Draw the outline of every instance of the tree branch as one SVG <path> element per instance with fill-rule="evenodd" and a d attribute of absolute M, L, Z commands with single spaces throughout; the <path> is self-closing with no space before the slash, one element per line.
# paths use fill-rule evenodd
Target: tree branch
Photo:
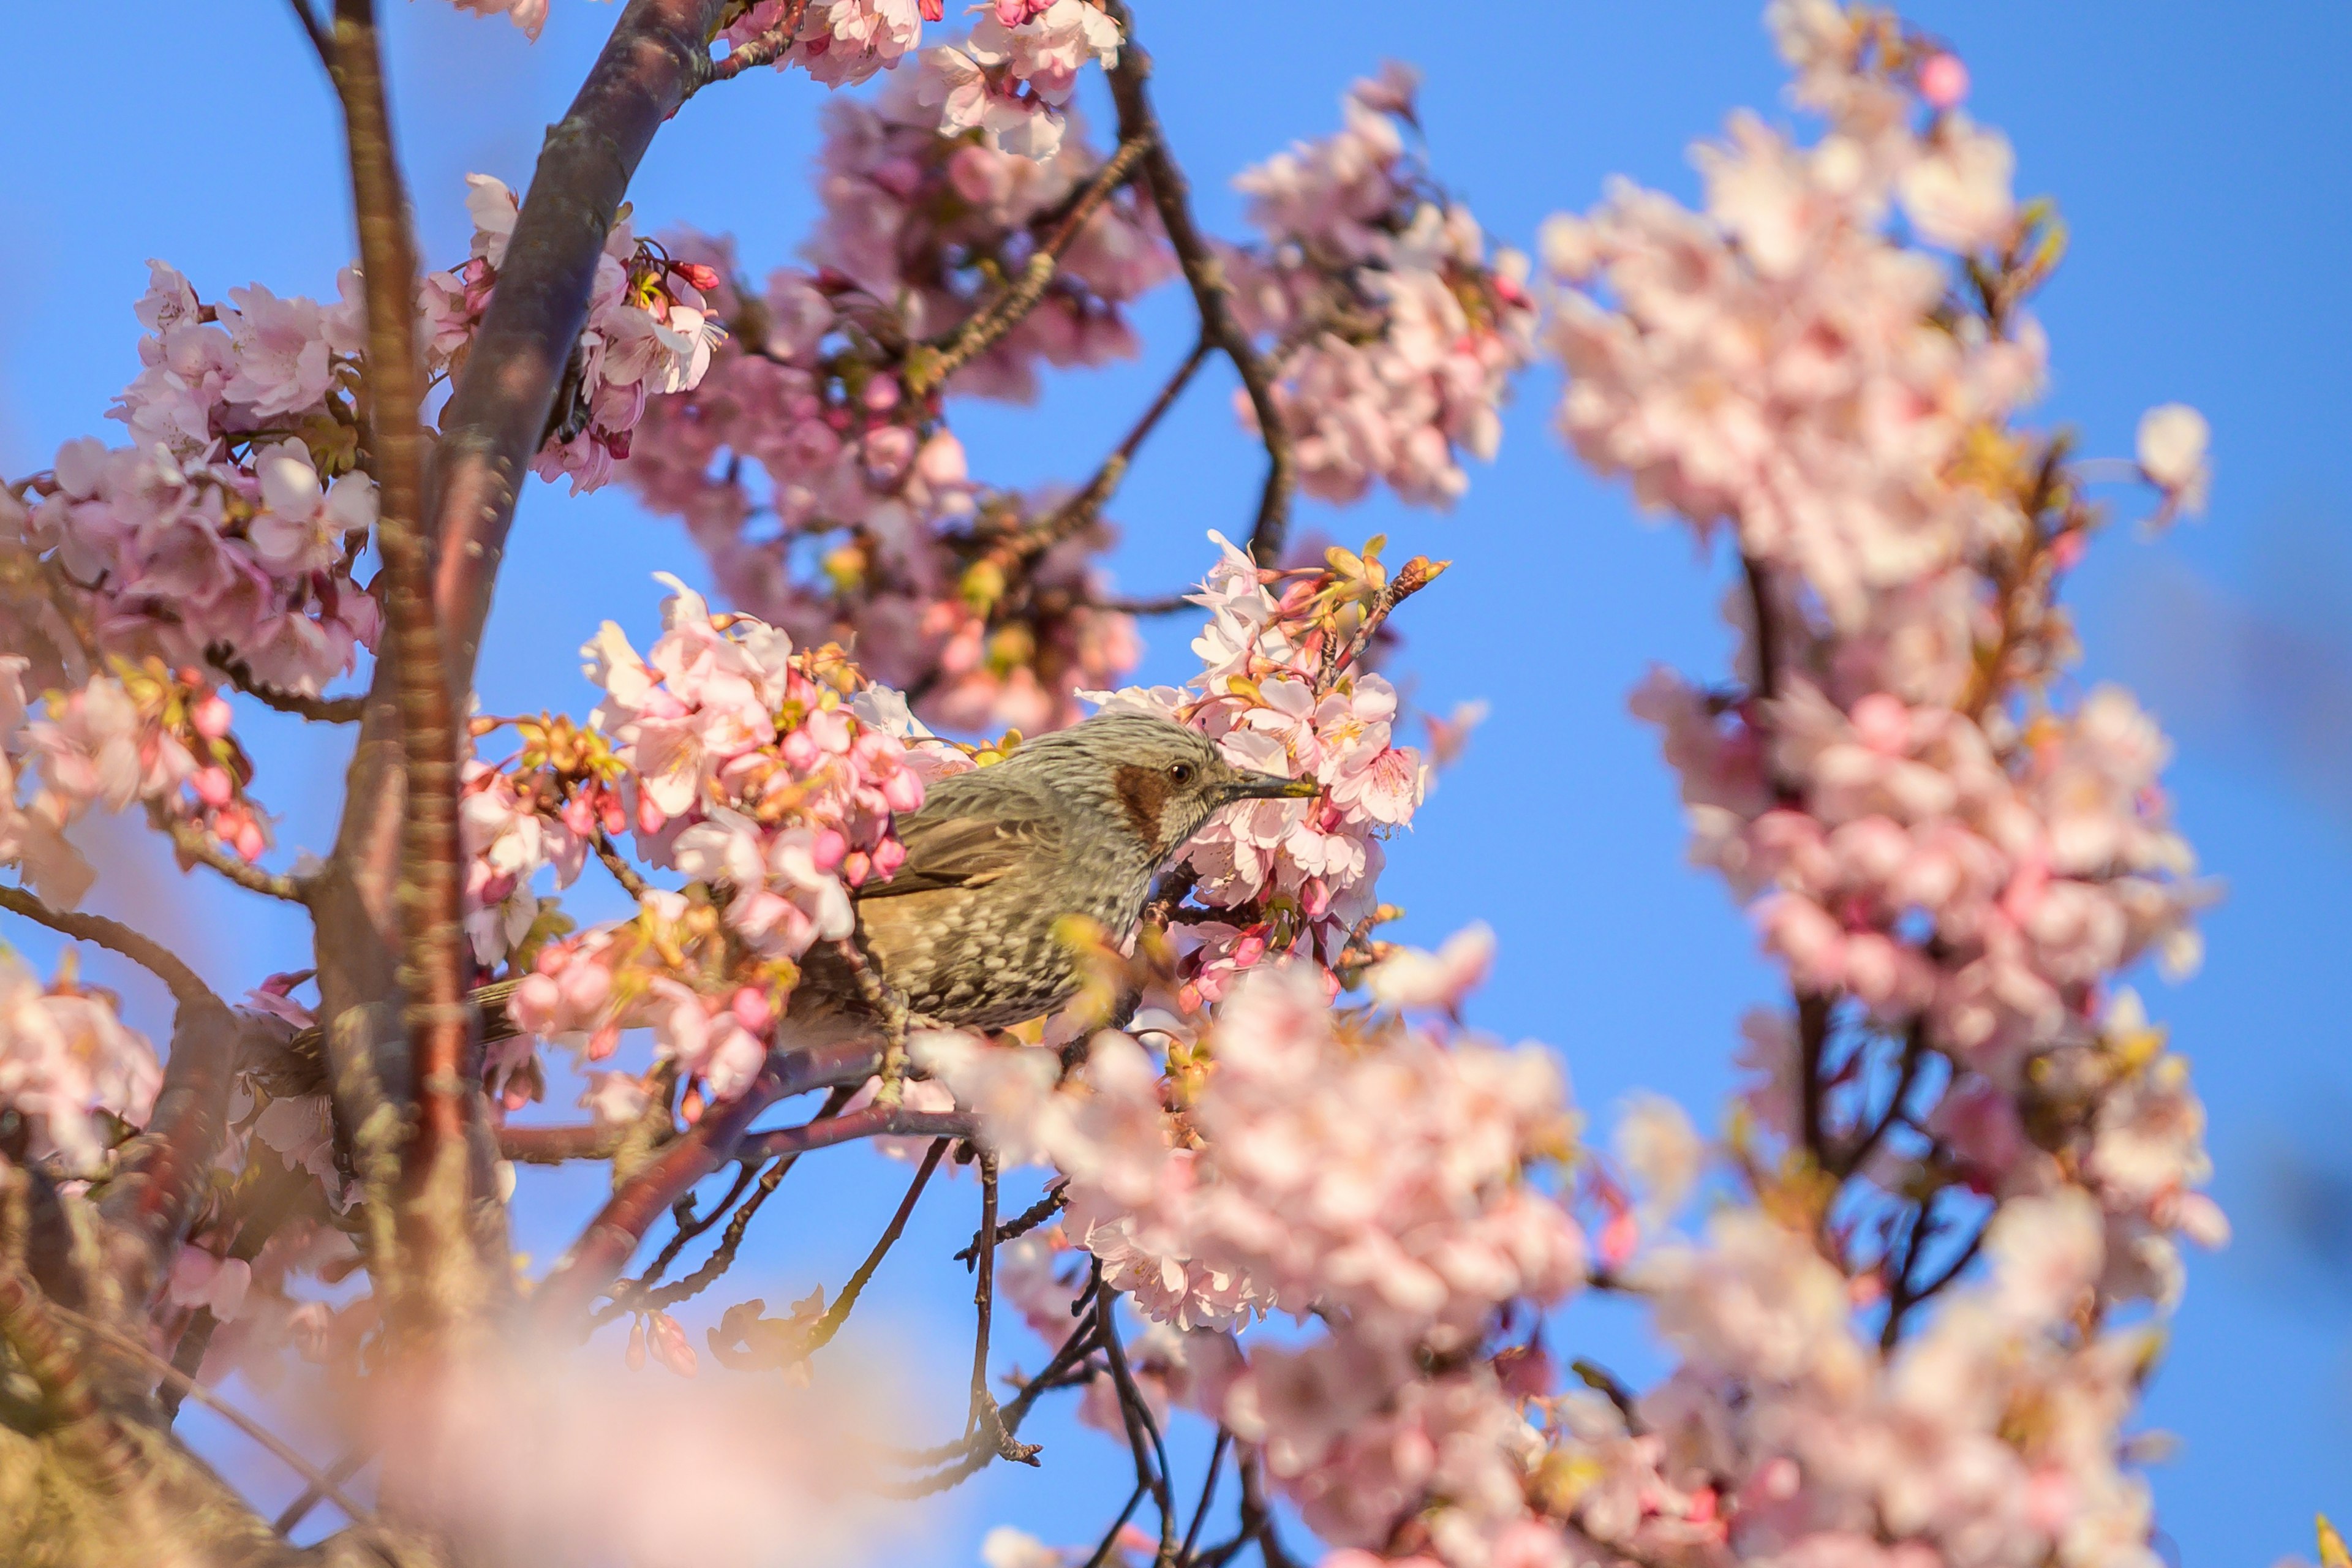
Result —
<path fill-rule="evenodd" d="M 1233 310 L 1231 284 L 1195 224 L 1189 207 L 1188 184 L 1157 121 L 1147 90 L 1151 62 L 1136 39 L 1132 16 L 1123 0 L 1108 0 L 1107 12 L 1119 24 L 1124 38 L 1118 63 L 1108 73 L 1122 142 L 1142 140 L 1148 143 L 1143 170 L 1155 205 L 1195 299 L 1203 332 L 1234 364 L 1250 401 L 1269 463 L 1250 543 L 1250 553 L 1263 565 L 1279 558 L 1286 531 L 1296 458 L 1275 397 L 1273 373 Z"/>
<path fill-rule="evenodd" d="M 452 692 L 467 692 L 521 477 L 537 449 L 565 366 L 583 324 L 604 241 L 629 180 L 655 133 L 710 70 L 707 43 L 727 0 L 630 0 L 565 118 L 550 131 L 488 306 L 443 416 L 426 493 L 423 534 L 438 547 L 433 589 Z M 335 850 L 312 900 L 319 920 L 321 1017 L 396 997 L 394 894 L 404 785 L 390 660 L 380 661 L 351 768 Z M 387 1063 L 377 1078 L 395 1081 Z"/>
<path fill-rule="evenodd" d="M 846 1320 L 867 1282 L 901 1234 L 914 1208 L 951 1141 L 943 1137 L 934 1141 L 914 1175 L 899 1205 L 875 1246 L 810 1331 L 801 1352 L 804 1357 L 827 1345 Z"/>
<path fill-rule="evenodd" d="M 432 1325 L 472 1317 L 497 1292 L 503 1275 L 475 1246 L 468 1124 L 479 1118 L 478 1089 L 467 1072 L 474 1015 L 467 1005 L 457 798 L 461 744 L 441 625 L 432 591 L 431 533 L 425 518 L 425 446 L 418 420 L 425 387 L 414 318 L 417 269 L 393 140 L 373 0 L 335 0 L 336 86 L 343 109 L 368 313 L 365 410 L 380 501 L 376 540 L 384 562 L 387 653 L 398 710 L 404 784 L 396 898 L 402 937 L 402 972 L 418 1113 L 401 1162 L 397 1222 L 414 1294 L 389 1306 Z"/>
<path fill-rule="evenodd" d="M 320 60 L 331 78 L 336 68 L 331 39 L 311 9 L 308 0 L 289 0 L 290 6 L 307 37 L 315 50 Z"/>
<path fill-rule="evenodd" d="M 698 1182 L 733 1157 L 748 1126 L 770 1103 L 813 1089 L 861 1080 L 877 1069 L 878 1053 L 871 1041 L 860 1038 L 770 1056 L 757 1078 L 740 1096 L 709 1108 L 692 1128 L 624 1182 L 534 1294 L 530 1314 L 542 1331 L 571 1331 L 596 1295 L 612 1283 L 657 1217 Z"/>
<path fill-rule="evenodd" d="M 260 895 L 299 904 L 308 903 L 308 885 L 291 876 L 269 871 L 221 847 L 207 832 L 194 823 L 172 816 L 157 804 L 150 804 L 149 814 L 150 824 L 171 838 L 183 867 L 197 864 L 206 866 L 237 886 Z"/>
<path fill-rule="evenodd" d="M 366 697 L 358 695 L 332 698 L 310 695 L 275 686 L 257 678 L 248 662 L 236 657 L 232 645 L 215 642 L 205 649 L 205 660 L 239 692 L 251 697 L 269 709 L 316 722 L 350 723 L 361 721 L 366 707 Z M 303 0 L 295 0 L 299 10 Z"/>
<path fill-rule="evenodd" d="M 200 987 L 179 997 L 163 1085 L 145 1130 L 131 1142 L 117 1172 L 97 1193 L 100 1213 L 133 1248 L 114 1261 L 118 1280 L 129 1310 L 142 1313 L 163 1280 L 173 1255 L 205 1195 L 210 1172 L 226 1137 L 228 1105 L 242 1033 L 236 1016 L 216 996 Z"/>
<path fill-rule="evenodd" d="M 108 917 L 58 910 L 21 889 L 0 887 L 0 906 L 74 940 L 92 943 L 121 954 L 151 972 L 165 984 L 177 1002 L 210 994 L 209 989 L 184 961 L 150 937 Z"/>
<path fill-rule="evenodd" d="M 970 1137 L 975 1131 L 974 1118 L 968 1113 L 920 1111 L 900 1107 L 870 1105 L 856 1111 L 751 1136 L 740 1145 L 734 1158 L 750 1161 L 798 1153 L 866 1138 L 881 1136 Z"/>
<path fill-rule="evenodd" d="M 755 37 L 731 48 L 728 54 L 713 62 L 704 81 L 688 89 L 689 95 L 700 87 L 729 80 L 749 69 L 778 60 L 793 45 L 810 0 L 792 0 L 773 25 Z"/>
<path fill-rule="evenodd" d="M 1123 132 L 1122 143 L 1098 171 L 1045 243 L 1030 257 L 1022 272 L 946 339 L 917 345 L 907 356 L 904 376 L 908 391 L 918 398 L 938 387 L 1002 339 L 1038 304 L 1056 274 L 1059 259 L 1110 195 L 1128 179 L 1150 146 L 1149 134 L 1139 137 Z"/>
<path fill-rule="evenodd" d="M 214 1411 L 321 1492 L 356 1523 L 371 1523 L 373 1514 L 348 1497 L 330 1477 L 321 1473 L 298 1452 L 265 1426 L 197 1384 L 194 1379 L 135 1341 L 82 1314 L 57 1305 L 54 1310 L 86 1333 L 103 1342 L 119 1353 L 145 1365 L 169 1385 Z M 0 1286 L 5 1286 L 5 1274 L 0 1274 Z"/>

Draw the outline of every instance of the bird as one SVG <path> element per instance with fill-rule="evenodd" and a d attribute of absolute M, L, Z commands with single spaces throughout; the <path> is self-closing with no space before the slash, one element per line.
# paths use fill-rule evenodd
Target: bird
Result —
<path fill-rule="evenodd" d="M 1026 742 L 998 763 L 933 781 L 919 809 L 894 825 L 907 857 L 891 877 L 868 881 L 853 894 L 856 949 L 869 955 L 913 1023 L 950 1028 L 999 1029 L 1051 1013 L 1077 992 L 1082 979 L 1078 957 L 1055 932 L 1064 916 L 1085 916 L 1121 944 L 1136 933 L 1153 882 L 1218 810 L 1248 800 L 1312 797 L 1317 783 L 1234 768 L 1202 733 L 1159 715 L 1118 710 Z M 807 952 L 777 1042 L 789 1049 L 874 1032 L 880 1024 L 848 956 L 823 943 Z M 321 1033 L 315 1026 L 295 1035 L 286 1089 L 304 1093 L 325 1086 Z M 486 1042 L 519 1033 L 505 1007 L 517 982 L 509 977 L 474 991 Z"/>
<path fill-rule="evenodd" d="M 1052 1012 L 1076 994 L 1082 978 L 1077 957 L 1055 931 L 1064 916 L 1085 916 L 1120 943 L 1135 934 L 1154 880 L 1218 810 L 1246 800 L 1311 797 L 1316 782 L 1236 769 L 1202 732 L 1156 714 L 1111 710 L 1025 742 L 1001 763 L 933 782 L 919 810 L 896 826 L 907 858 L 891 877 L 862 887 L 852 902 L 859 942 L 912 1018 L 932 1026 L 998 1029 Z M 813 1023 L 822 1012 L 858 1013 L 856 977 L 844 956 L 822 947 L 810 952 L 788 1018 Z"/>

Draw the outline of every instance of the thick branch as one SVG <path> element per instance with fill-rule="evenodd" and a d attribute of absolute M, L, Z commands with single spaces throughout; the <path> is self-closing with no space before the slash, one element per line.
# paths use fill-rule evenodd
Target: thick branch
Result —
<path fill-rule="evenodd" d="M 1108 72 L 1121 142 L 1147 142 L 1142 174 L 1194 297 L 1203 332 L 1232 362 L 1249 398 L 1269 463 L 1250 543 L 1251 555 L 1264 565 L 1279 558 L 1286 531 L 1296 458 L 1274 395 L 1274 374 L 1234 310 L 1231 284 L 1195 224 L 1189 206 L 1189 186 L 1157 121 L 1147 90 L 1151 61 L 1137 41 L 1129 8 L 1120 0 L 1108 0 L 1107 11 L 1119 24 L 1124 38 L 1118 65 Z"/>
<path fill-rule="evenodd" d="M 896 1106 L 870 1105 L 859 1110 L 796 1126 L 753 1135 L 740 1144 L 735 1157 L 747 1162 L 803 1152 L 869 1137 L 896 1136 L 961 1138 L 973 1134 L 974 1118 L 964 1112 L 926 1112 Z"/>
<path fill-rule="evenodd" d="M 467 957 L 463 935 L 457 792 L 461 750 L 438 614 L 432 595 L 431 536 L 424 516 L 425 446 L 418 420 L 425 387 L 415 324 L 416 267 L 404 195 L 394 153 L 372 0 L 336 0 L 336 86 L 343 107 L 367 305 L 366 411 L 380 500 L 377 542 L 385 564 L 384 610 L 405 781 L 397 889 L 405 995 L 418 1112 L 402 1163 L 397 1223 L 416 1293 L 405 1306 L 433 1321 L 469 1316 L 493 1289 L 499 1271 L 483 1268 L 471 1239 L 468 1122 L 478 1115 L 478 1089 L 466 1074 L 473 1016 L 466 1003 Z"/>
<path fill-rule="evenodd" d="M 439 548 L 433 589 L 453 692 L 467 692 L 522 476 L 538 446 L 573 343 L 583 328 L 602 249 L 626 185 L 654 134 L 710 69 L 707 46 L 726 0 L 631 0 L 565 117 L 548 135 L 487 312 L 445 411 L 427 490 L 424 535 Z M 313 900 L 319 919 L 322 1016 L 395 997 L 393 895 L 402 790 L 396 713 L 387 659 L 380 664 L 351 770 L 336 850 Z"/>

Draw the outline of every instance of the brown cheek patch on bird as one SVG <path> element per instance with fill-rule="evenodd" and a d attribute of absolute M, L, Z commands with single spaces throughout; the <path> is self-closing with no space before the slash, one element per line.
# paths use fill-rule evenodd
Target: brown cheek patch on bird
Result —
<path fill-rule="evenodd" d="M 1114 776 L 1115 786 L 1123 809 L 1139 841 L 1157 847 L 1162 834 L 1162 814 L 1173 788 L 1163 772 L 1129 763 L 1117 768 Z"/>

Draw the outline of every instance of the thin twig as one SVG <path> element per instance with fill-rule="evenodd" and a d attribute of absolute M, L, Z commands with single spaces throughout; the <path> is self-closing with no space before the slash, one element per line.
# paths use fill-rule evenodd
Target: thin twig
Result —
<path fill-rule="evenodd" d="M 1850 1152 L 1839 1160 L 1836 1173 L 1842 1179 L 1859 1171 L 1893 1127 L 1905 1114 L 1905 1106 L 1927 1050 L 1926 1019 L 1924 1015 L 1915 1019 L 1906 1032 L 1905 1047 L 1896 1081 L 1885 1111 Z"/>
<path fill-rule="evenodd" d="M 1199 230 L 1190 210 L 1187 183 L 1156 120 L 1146 88 L 1151 63 L 1137 40 L 1130 10 L 1121 0 L 1107 0 L 1106 11 L 1119 26 L 1123 38 L 1118 63 L 1108 72 L 1122 142 L 1141 140 L 1148 143 L 1142 174 L 1193 295 L 1203 331 L 1232 362 L 1250 400 L 1269 463 L 1249 549 L 1262 565 L 1273 563 L 1282 552 L 1294 480 L 1295 455 L 1275 395 L 1273 373 L 1233 309 L 1231 283 Z"/>
<path fill-rule="evenodd" d="M 299 904 L 307 902 L 306 884 L 291 876 L 268 871 L 223 848 L 209 833 L 193 822 L 171 816 L 160 804 L 151 804 L 149 811 L 151 825 L 170 836 L 183 865 L 204 864 L 243 889 L 265 896 Z"/>
<path fill-rule="evenodd" d="M 1000 567 L 1006 570 L 1040 556 L 1091 525 L 1115 493 L 1137 454 L 1195 375 L 1213 346 L 1204 334 L 1085 486 L 1034 524 L 1009 536 L 996 550 Z"/>
<path fill-rule="evenodd" d="M 664 1310 L 693 1297 L 723 1276 L 733 1264 L 751 1223 L 793 1167 L 801 1150 L 780 1150 L 765 1171 L 760 1173 L 758 1185 L 747 1201 L 733 1212 L 711 1257 L 685 1279 L 646 1293 L 645 1287 L 659 1273 L 658 1267 L 635 1282 L 637 1290 L 615 1289 L 613 1300 L 592 1319 L 600 1324 L 622 1310 L 636 1307 Z M 840 1108 L 856 1093 L 854 1086 L 837 1085 L 805 1129 L 793 1131 L 807 1131 L 828 1127 L 837 1121 Z M 741 1169 L 746 1176 L 756 1168 L 749 1160 Z"/>
<path fill-rule="evenodd" d="M 1055 1188 L 1013 1220 L 999 1225 L 995 1229 L 993 1240 L 998 1246 L 1024 1235 L 1047 1222 L 1066 1205 L 1066 1186 L 1057 1184 Z M 976 1232 L 971 1245 L 953 1255 L 956 1261 L 970 1263 L 982 1246 L 983 1237 Z"/>
<path fill-rule="evenodd" d="M 930 1475 L 902 1483 L 885 1483 L 877 1489 L 884 1495 L 902 1500 L 917 1499 L 951 1488 L 1004 1455 L 1003 1446 L 968 1436 L 954 1442 L 898 1457 L 900 1463 L 914 1467 L 937 1464 L 947 1467 Z M 1074 1385 L 1067 1374 L 1099 1345 L 1091 1316 L 1085 1324 L 1076 1324 L 1044 1370 L 1022 1386 L 1015 1397 L 999 1407 L 999 1423 L 1006 1438 L 1016 1436 L 1027 1413 L 1042 1394 L 1055 1388 Z M 1035 1465 L 1035 1447 L 1021 1444 L 1028 1456 L 1023 1462 Z"/>
<path fill-rule="evenodd" d="M 312 721 L 336 724 L 359 722 L 364 716 L 366 700 L 363 694 L 330 698 L 299 692 L 268 683 L 255 674 L 249 663 L 236 657 L 231 644 L 215 643 L 205 649 L 206 661 L 227 679 L 234 689 L 270 709 Z M 292 0 L 298 10 L 307 10 L 303 0 Z"/>
<path fill-rule="evenodd" d="M 162 979 L 176 998 L 209 994 L 206 987 L 186 963 L 151 938 L 118 921 L 100 916 L 57 910 L 26 890 L 0 886 L 0 907 L 34 921 L 74 940 L 91 942 L 131 960 Z"/>
<path fill-rule="evenodd" d="M 792 1155 L 871 1137 L 971 1137 L 977 1128 L 971 1113 L 953 1111 L 923 1111 L 876 1104 L 845 1115 L 818 1117 L 800 1126 L 751 1134 L 740 1145 L 737 1157 L 748 1161 Z"/>
<path fill-rule="evenodd" d="M 61 1304 L 50 1303 L 50 1310 L 86 1333 L 102 1341 L 118 1352 L 144 1363 L 157 1375 L 222 1416 L 334 1502 L 356 1523 L 372 1522 L 373 1515 L 355 1502 L 299 1453 L 255 1420 L 221 1399 L 138 1342 Z"/>
<path fill-rule="evenodd" d="M 1177 1556 L 1178 1563 L 1191 1563 L 1195 1545 L 1214 1496 L 1218 1477 L 1232 1442 L 1232 1433 L 1221 1425 L 1219 1428 L 1199 1500 Z"/>
<path fill-rule="evenodd" d="M 317 1485 L 309 1485 L 278 1517 L 273 1527 L 280 1536 L 289 1535 L 319 1502 L 326 1500 L 327 1493 Z M 329 1468 L 324 1479 L 339 1485 L 347 1480 L 367 1463 L 373 1454 L 373 1441 L 363 1440 L 350 1448 Z"/>
<path fill-rule="evenodd" d="M 592 841 L 598 859 L 632 899 L 641 905 L 651 889 L 643 878 L 619 852 L 606 833 L 600 826 Z"/>
<path fill-rule="evenodd" d="M 1011 280 L 955 331 L 943 338 L 914 346 L 907 355 L 903 378 L 908 394 L 919 398 L 940 385 L 1001 340 L 1039 303 L 1056 274 L 1060 258 L 1113 192 L 1129 179 L 1150 148 L 1150 137 L 1123 134 L 1121 144 L 1096 174 L 1057 226 L 1029 258 L 1020 276 Z"/>
<path fill-rule="evenodd" d="M 827 1344 L 845 1321 L 871 1277 L 900 1235 L 918 1200 L 952 1141 L 942 1137 L 933 1142 L 887 1226 L 870 1252 L 812 1329 L 801 1352 L 807 1356 Z"/>
<path fill-rule="evenodd" d="M 1126 1503 L 1105 1533 L 1097 1547 L 1088 1559 L 1085 1568 L 1104 1568 L 1118 1542 L 1119 1535 L 1126 1528 L 1147 1492 L 1149 1482 L 1139 1478 Z"/>
<path fill-rule="evenodd" d="M 1157 1422 L 1142 1395 L 1126 1359 L 1113 1315 L 1118 1293 L 1101 1285 L 1098 1261 L 1095 1266 L 1097 1276 L 1096 1310 L 1103 1348 L 1122 1403 L 1130 1414 L 1130 1435 L 1139 1479 L 1149 1479 L 1161 1520 L 1161 1538 L 1155 1568 L 1169 1568 L 1176 1545 L 1176 1521 L 1167 1453 Z M 1156 1468 L 1146 1462 L 1136 1427 L 1149 1436 Z"/>
<path fill-rule="evenodd" d="M 314 48 L 320 61 L 331 77 L 336 68 L 331 37 L 311 10 L 308 0 L 289 0 L 289 4 L 303 31 Z"/>
<path fill-rule="evenodd" d="M 1090 605 L 1095 608 L 1139 616 L 1152 616 L 1173 614 L 1198 607 L 1192 597 L 1186 595 L 1171 595 L 1154 598 L 1113 598 L 1090 600 Z"/>
<path fill-rule="evenodd" d="M 732 47 L 728 54 L 712 62 L 706 77 L 688 90 L 730 79 L 748 69 L 776 61 L 792 47 L 810 0 L 791 0 L 776 22 L 758 36 Z"/>

